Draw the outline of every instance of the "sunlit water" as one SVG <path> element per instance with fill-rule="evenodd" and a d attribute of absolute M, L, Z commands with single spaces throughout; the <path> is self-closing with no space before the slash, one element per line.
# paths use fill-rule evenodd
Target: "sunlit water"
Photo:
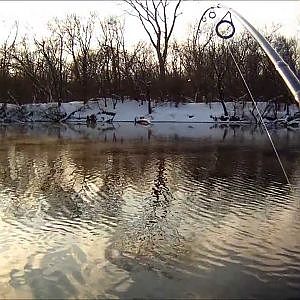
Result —
<path fill-rule="evenodd" d="M 117 125 L 113 128 L 87 128 L 83 126 L 57 126 L 44 124 L 37 126 L 0 126 L 0 231 L 0 298 L 168 298 L 300 298 L 300 132 L 283 129 L 271 132 L 293 187 L 288 186 L 265 134 L 260 130 L 252 128 L 215 128 L 207 124 L 161 124 L 147 128 L 130 124 Z"/>

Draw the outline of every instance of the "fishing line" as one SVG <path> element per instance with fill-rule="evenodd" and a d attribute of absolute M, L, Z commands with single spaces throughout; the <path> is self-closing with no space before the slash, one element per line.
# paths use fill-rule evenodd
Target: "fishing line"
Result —
<path fill-rule="evenodd" d="M 229 52 L 234 62 L 241 77 L 246 88 L 255 107 L 258 113 L 260 119 L 266 132 L 272 146 L 277 158 L 282 170 L 287 182 L 290 187 L 292 187 L 292 186 L 289 179 L 281 160 L 278 152 L 273 141 L 265 123 L 259 110 L 256 102 L 244 77 L 230 49 L 230 47 L 228 47 Z"/>
<path fill-rule="evenodd" d="M 267 134 L 269 140 L 271 144 L 276 156 L 285 177 L 287 182 L 292 190 L 292 186 L 289 179 L 284 167 L 274 143 L 263 119 L 261 113 L 246 81 L 229 47 L 228 48 L 229 52 L 243 81 L 244 84 L 256 109 L 258 113 L 260 119 Z M 225 39 L 230 39 L 234 35 L 235 31 L 235 27 L 233 23 L 230 10 L 225 15 L 217 24 L 215 28 L 217 34 L 220 38 Z M 215 7 L 209 7 L 203 14 L 198 25 L 197 34 L 200 29 L 201 22 L 206 22 L 205 14 L 209 11 L 209 17 L 213 20 L 216 16 L 215 10 L 214 12 Z M 227 33 L 227 34 L 221 31 L 221 25 L 229 25 L 231 32 Z M 229 16 L 229 20 L 225 17 Z M 221 6 L 219 5 L 216 7 L 218 8 Z M 227 30 L 228 32 L 228 27 Z"/>

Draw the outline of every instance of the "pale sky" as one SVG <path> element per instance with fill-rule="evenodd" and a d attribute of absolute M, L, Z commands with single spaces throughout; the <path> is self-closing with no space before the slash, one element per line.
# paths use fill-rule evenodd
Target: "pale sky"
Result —
<path fill-rule="evenodd" d="M 0 20 L 2 27 L 0 34 L 1 40 L 8 35 L 9 29 L 16 19 L 19 23 L 19 29 L 20 33 L 29 32 L 39 35 L 47 34 L 47 23 L 51 18 L 56 17 L 63 18 L 66 14 L 75 13 L 81 16 L 86 16 L 92 11 L 97 12 L 100 17 L 110 16 L 114 15 L 125 19 L 126 35 L 126 40 L 133 42 L 140 40 L 147 40 L 147 37 L 137 19 L 127 15 L 124 10 L 128 8 L 127 4 L 121 1 L 0 1 Z M 221 3 L 235 9 L 257 28 L 262 28 L 266 25 L 269 29 L 273 23 L 278 23 L 283 24 L 280 32 L 286 35 L 300 37 L 300 1 L 222 1 Z M 188 29 L 188 25 L 193 23 L 200 18 L 205 9 L 219 2 L 213 1 L 184 1 L 181 6 L 182 15 L 178 19 L 174 32 L 175 37 L 179 39 L 183 38 L 187 35 Z M 236 27 L 242 27 L 238 23 Z"/>

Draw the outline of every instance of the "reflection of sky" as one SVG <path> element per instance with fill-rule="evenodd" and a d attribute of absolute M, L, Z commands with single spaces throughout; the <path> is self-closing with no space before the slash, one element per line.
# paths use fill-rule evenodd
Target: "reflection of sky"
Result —
<path fill-rule="evenodd" d="M 234 138 L 230 137 L 226 147 L 225 140 L 202 148 L 201 139 L 190 144 L 185 140 L 186 150 L 180 149 L 180 141 L 165 143 L 163 148 L 157 143 L 124 145 L 118 150 L 116 143 L 104 144 L 100 142 L 70 142 L 64 141 L 41 144 L 34 138 L 11 139 L 9 144 L 1 144 L 0 159 L 1 167 L 0 186 L 6 205 L 1 205 L 0 270 L 0 297 L 27 297 L 43 295 L 57 287 L 68 296 L 105 296 L 105 290 L 132 290 L 143 279 L 132 271 L 136 266 L 135 255 L 140 252 L 143 257 L 138 257 L 139 264 L 146 265 L 156 261 L 156 271 L 147 271 L 152 276 L 162 268 L 167 270 L 165 275 L 160 275 L 162 283 L 169 274 L 178 276 L 176 270 L 186 271 L 179 276 L 201 273 L 203 281 L 220 268 L 225 272 L 235 265 L 242 273 L 268 284 L 273 276 L 285 275 L 291 286 L 298 287 L 300 244 L 299 191 L 289 192 L 283 182 L 277 179 L 280 168 L 274 168 L 275 159 L 269 156 L 270 145 L 263 143 L 258 145 L 255 153 L 248 149 L 252 137 L 239 131 L 238 144 L 233 145 Z M 165 189 L 173 193 L 167 206 L 163 194 L 157 199 L 153 199 L 152 189 L 157 179 L 160 164 L 164 166 L 163 170 Z M 299 148 L 292 144 L 288 172 L 293 182 L 299 179 Z M 112 262 L 105 260 L 105 251 L 114 242 L 115 258 Z M 118 255 L 122 255 L 122 251 L 127 252 L 130 259 L 118 262 Z M 162 236 L 154 237 L 156 225 Z M 149 229 L 144 226 L 148 224 L 157 224 Z M 168 264 L 173 264 L 173 268 L 167 269 Z M 80 210 L 75 216 L 76 208 Z M 289 143 L 297 143 L 296 139 Z M 79 199 L 73 196 L 79 194 Z M 164 220 L 164 210 L 167 214 Z"/>

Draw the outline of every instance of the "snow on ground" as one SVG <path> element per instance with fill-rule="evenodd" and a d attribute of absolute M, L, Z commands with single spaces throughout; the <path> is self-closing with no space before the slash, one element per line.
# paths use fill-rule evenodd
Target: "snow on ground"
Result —
<path fill-rule="evenodd" d="M 175 103 L 169 102 L 152 104 L 152 114 L 148 116 L 148 103 L 144 101 L 128 100 L 115 102 L 111 99 L 107 99 L 106 106 L 103 99 L 90 101 L 86 104 L 80 101 L 76 101 L 67 103 L 62 103 L 60 107 L 55 103 L 27 104 L 20 106 L 14 104 L 0 105 L 0 121 L 5 122 L 47 122 L 55 121 L 66 122 L 85 123 L 88 116 L 95 115 L 98 122 L 106 121 L 113 118 L 113 122 L 133 122 L 135 118 L 146 117 L 150 119 L 153 123 L 158 122 L 184 122 L 188 123 L 205 122 L 214 122 L 212 117 L 221 117 L 224 113 L 222 106 L 220 102 L 204 103 L 187 103 L 179 104 L 176 108 Z M 254 121 L 251 111 L 253 111 L 253 105 L 251 102 L 243 103 L 226 102 L 226 106 L 230 116 L 236 115 L 249 122 Z M 259 102 L 258 106 L 262 114 L 269 103 Z M 277 116 L 279 118 L 287 115 L 282 104 Z M 290 112 L 292 115 L 299 110 L 296 105 L 290 105 Z M 271 108 L 269 115 L 274 114 Z M 256 109 L 254 112 L 257 115 Z"/>
<path fill-rule="evenodd" d="M 175 107 L 174 104 L 170 103 L 163 104 L 154 108 L 152 114 L 153 122 L 213 122 L 212 116 L 220 117 L 220 116 L 224 115 L 224 111 L 220 102 L 207 103 L 209 104 L 201 103 L 189 103 L 179 104 L 178 108 Z M 236 115 L 241 117 L 244 113 L 244 118 L 250 121 L 253 120 L 253 116 L 251 114 L 253 107 L 252 103 L 248 101 L 245 105 L 244 109 L 242 110 L 240 105 L 236 107 Z M 230 116 L 234 115 L 234 102 L 227 102 L 226 107 Z M 261 112 L 263 112 L 267 104 L 263 102 L 257 104 Z M 282 117 L 287 113 L 283 110 L 278 113 L 278 117 Z M 290 108 L 291 113 L 298 110 L 296 105 Z M 255 114 L 258 113 L 254 110 Z"/>

